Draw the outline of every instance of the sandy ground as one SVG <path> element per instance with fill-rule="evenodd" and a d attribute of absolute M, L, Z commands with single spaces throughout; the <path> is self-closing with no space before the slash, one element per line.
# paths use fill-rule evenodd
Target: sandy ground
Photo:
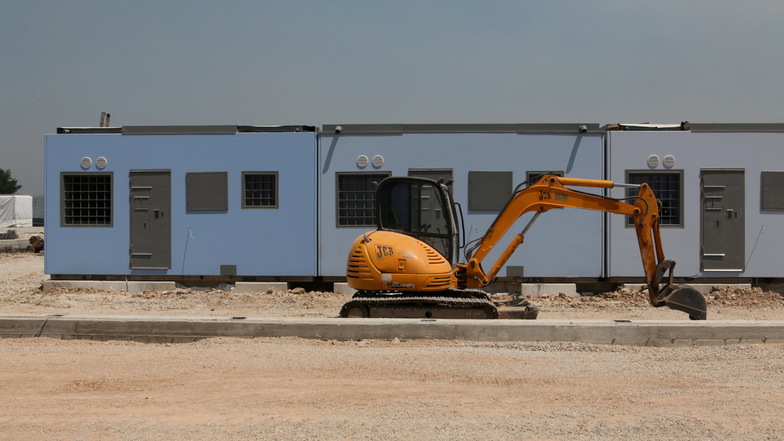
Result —
<path fill-rule="evenodd" d="M 685 348 L 614 347 L 583 344 L 482 343 L 443 341 L 317 341 L 297 339 L 214 339 L 176 345 L 123 342 L 64 341 L 44 339 L 0 339 L 0 440 L 159 440 L 309 439 L 560 440 L 713 440 L 717 439 L 784 440 L 784 345 L 745 345 Z M 216 290 L 139 293 L 66 290 L 42 293 L 43 256 L 37 253 L 0 254 L 0 314 L 191 315 L 278 317 L 334 317 L 348 297 L 336 294 L 294 291 L 244 294 Z M 685 320 L 684 313 L 646 306 L 644 293 L 625 291 L 589 298 L 552 297 L 534 299 L 542 311 L 539 319 L 558 318 L 664 319 Z M 709 319 L 784 320 L 784 301 L 780 295 L 754 290 L 713 292 L 709 297 Z"/>

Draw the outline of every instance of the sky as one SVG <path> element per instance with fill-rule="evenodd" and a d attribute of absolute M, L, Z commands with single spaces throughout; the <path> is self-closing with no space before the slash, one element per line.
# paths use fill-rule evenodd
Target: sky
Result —
<path fill-rule="evenodd" d="M 9 170 L 22 186 L 19 194 L 42 193 L 44 136 L 61 127 L 98 126 L 101 112 L 110 112 L 112 125 L 287 124 L 416 123 L 575 123 L 784 122 L 784 2 L 720 0 L 511 1 L 231 0 L 89 0 L 0 0 L 0 168 Z"/>

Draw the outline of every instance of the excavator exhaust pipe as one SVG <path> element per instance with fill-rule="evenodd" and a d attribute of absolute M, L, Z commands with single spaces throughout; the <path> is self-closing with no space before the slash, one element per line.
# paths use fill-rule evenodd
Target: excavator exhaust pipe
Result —
<path fill-rule="evenodd" d="M 689 286 L 669 285 L 658 297 L 654 306 L 666 306 L 673 309 L 686 312 L 691 320 L 706 320 L 707 316 L 707 303 L 705 297 L 697 290 Z"/>

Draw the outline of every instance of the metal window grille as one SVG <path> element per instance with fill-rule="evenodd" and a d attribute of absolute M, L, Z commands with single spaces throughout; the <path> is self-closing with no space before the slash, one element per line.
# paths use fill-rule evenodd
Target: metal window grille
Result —
<path fill-rule="evenodd" d="M 338 210 L 337 217 L 338 226 L 376 226 L 375 211 L 375 198 L 373 182 L 379 182 L 385 177 L 389 176 L 389 173 L 353 174 L 338 174 L 337 206 Z"/>
<path fill-rule="evenodd" d="M 62 224 L 66 226 L 112 226 L 112 176 L 108 174 L 92 174 L 63 174 L 62 179 L 62 199 L 63 205 Z"/>
<path fill-rule="evenodd" d="M 243 182 L 244 189 L 243 208 L 276 208 L 278 204 L 277 177 L 277 173 L 243 173 L 244 184 Z"/>
<path fill-rule="evenodd" d="M 646 183 L 650 185 L 657 199 L 660 203 L 660 225 L 670 225 L 679 226 L 683 224 L 682 215 L 682 174 L 679 170 L 678 172 L 628 172 L 627 177 L 627 183 L 636 184 Z M 628 188 L 626 194 L 630 197 L 635 197 L 639 191 L 635 188 Z M 633 225 L 633 221 L 630 215 L 627 219 L 627 225 Z"/>

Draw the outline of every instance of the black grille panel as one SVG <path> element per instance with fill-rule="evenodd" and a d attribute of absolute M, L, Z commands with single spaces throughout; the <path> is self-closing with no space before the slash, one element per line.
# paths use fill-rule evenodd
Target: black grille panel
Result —
<path fill-rule="evenodd" d="M 366 259 L 361 245 L 354 249 L 348 259 L 347 272 L 346 277 L 358 279 L 372 279 L 371 274 L 370 266 Z"/>

